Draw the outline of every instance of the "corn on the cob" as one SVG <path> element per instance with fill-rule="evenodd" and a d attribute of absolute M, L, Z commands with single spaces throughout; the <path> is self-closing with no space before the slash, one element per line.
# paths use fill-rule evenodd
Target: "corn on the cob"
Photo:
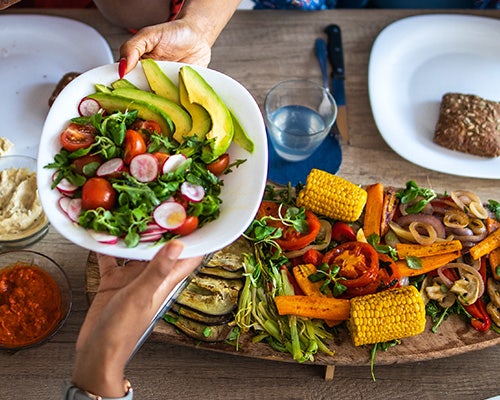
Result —
<path fill-rule="evenodd" d="M 300 192 L 297 199 L 297 205 L 302 206 L 316 213 L 330 217 L 334 219 L 350 222 L 356 221 L 360 216 L 366 203 L 367 197 L 367 192 L 362 188 L 342 178 L 324 171 L 316 169 L 312 169 L 307 177 L 305 186 Z"/>
<path fill-rule="evenodd" d="M 413 286 L 405 286 L 351 299 L 351 313 L 347 324 L 354 345 L 358 346 L 388 341 L 416 335 L 424 331 L 426 322 L 424 302 L 418 290 Z"/>

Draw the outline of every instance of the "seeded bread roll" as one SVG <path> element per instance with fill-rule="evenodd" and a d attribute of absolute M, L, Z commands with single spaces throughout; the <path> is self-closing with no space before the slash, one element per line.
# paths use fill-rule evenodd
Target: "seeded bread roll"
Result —
<path fill-rule="evenodd" d="M 492 158 L 500 156 L 500 102 L 496 102 L 484 99 L 475 95 L 455 93 L 447 93 L 442 98 L 439 117 L 435 130 L 434 141 L 437 144 L 452 150 L 484 157 Z"/>

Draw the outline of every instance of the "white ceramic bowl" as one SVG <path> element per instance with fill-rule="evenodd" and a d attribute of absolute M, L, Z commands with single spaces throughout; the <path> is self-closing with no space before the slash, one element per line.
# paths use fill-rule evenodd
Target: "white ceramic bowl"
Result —
<path fill-rule="evenodd" d="M 44 215 L 38 222 L 34 224 L 28 229 L 11 234 L 4 234 L 0 235 L 0 249 L 18 249 L 25 248 L 36 243 L 44 237 L 48 231 L 49 227 L 48 219 Z M 9 155 L 0 157 L 0 171 L 7 170 L 11 168 L 19 169 L 22 168 L 32 172 L 36 172 L 37 166 L 37 160 L 29 156 L 17 155 Z M 4 194 L 0 192 L 0 199 Z"/>
<path fill-rule="evenodd" d="M 224 183 L 220 197 L 223 201 L 218 219 L 207 224 L 190 235 L 181 238 L 185 246 L 181 258 L 203 255 L 216 251 L 231 243 L 243 233 L 255 216 L 265 188 L 267 176 L 267 142 L 265 128 L 261 112 L 253 97 L 241 84 L 226 75 L 210 69 L 193 66 L 213 88 L 239 120 L 243 127 L 256 146 L 252 155 L 233 143 L 229 150 L 231 160 L 246 159 L 244 163 L 237 168 L 233 168 L 233 172 L 223 177 Z M 109 84 L 118 79 L 117 64 L 109 64 L 89 71 L 74 79 L 59 95 L 51 108 L 44 125 L 38 156 L 38 185 L 44 209 L 53 227 L 69 240 L 78 245 L 93 251 L 123 258 L 150 260 L 158 250 L 158 246 L 142 243 L 133 248 L 128 248 L 120 241 L 116 244 L 103 244 L 96 241 L 82 228 L 70 222 L 66 215 L 57 206 L 59 195 L 57 191 L 51 189 L 51 178 L 54 170 L 44 168 L 60 150 L 59 135 L 70 119 L 77 116 L 77 106 L 82 98 L 95 91 L 95 84 Z M 125 77 L 141 89 L 150 89 L 141 67 L 139 66 Z M 179 68 L 184 64 L 168 62 L 158 62 L 163 71 L 177 84 Z"/>

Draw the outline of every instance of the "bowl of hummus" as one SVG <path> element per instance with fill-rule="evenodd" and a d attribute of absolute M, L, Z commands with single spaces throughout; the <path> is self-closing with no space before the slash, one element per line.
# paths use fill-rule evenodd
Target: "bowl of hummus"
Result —
<path fill-rule="evenodd" d="M 49 228 L 49 222 L 42 208 L 38 192 L 36 176 L 36 159 L 27 156 L 17 155 L 0 156 L 0 250 L 22 248 L 32 245 L 44 237 Z"/>

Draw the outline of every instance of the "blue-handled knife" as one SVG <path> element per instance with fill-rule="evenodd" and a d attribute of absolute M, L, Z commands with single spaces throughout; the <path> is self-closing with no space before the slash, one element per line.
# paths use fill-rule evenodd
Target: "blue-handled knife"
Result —
<path fill-rule="evenodd" d="M 344 141 L 349 145 L 349 137 L 347 119 L 347 114 L 344 81 L 345 77 L 341 31 L 339 25 L 331 24 L 325 28 L 325 32 L 327 35 L 327 53 L 332 68 L 331 79 L 331 91 L 336 101 L 338 110 L 336 123 L 339 131 Z"/>

